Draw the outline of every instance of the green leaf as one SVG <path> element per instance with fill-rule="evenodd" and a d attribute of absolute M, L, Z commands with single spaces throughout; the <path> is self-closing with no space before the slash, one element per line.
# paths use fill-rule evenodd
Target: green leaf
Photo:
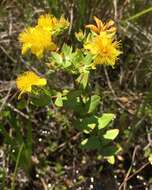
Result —
<path fill-rule="evenodd" d="M 27 100 L 26 102 L 24 99 L 21 99 L 17 105 L 17 108 L 21 110 L 26 108 L 27 104 Z"/>
<path fill-rule="evenodd" d="M 75 122 L 75 124 L 74 124 L 77 129 L 86 133 L 89 133 L 97 126 L 98 122 L 97 117 L 95 116 L 91 116 L 89 117 L 85 117 L 87 118 L 80 119 Z"/>
<path fill-rule="evenodd" d="M 79 96 L 81 95 L 81 91 L 77 90 L 72 90 L 74 91 L 70 91 L 67 95 L 65 100 L 63 100 L 64 106 L 65 108 L 70 109 L 77 113 L 77 114 L 82 115 L 84 114 L 84 106 L 82 102 L 81 101 Z"/>
<path fill-rule="evenodd" d="M 152 153 L 151 153 L 148 158 L 149 161 L 152 166 Z"/>
<path fill-rule="evenodd" d="M 79 77 L 78 77 L 76 81 L 81 85 L 79 86 L 83 88 L 81 89 L 85 89 L 87 86 L 89 76 L 89 72 L 84 72 L 86 73 L 81 73 Z"/>
<path fill-rule="evenodd" d="M 110 113 L 107 113 L 103 114 L 98 120 L 98 124 L 99 122 L 98 128 L 99 130 L 104 128 L 108 126 L 108 125 L 115 117 L 115 115 Z"/>
<path fill-rule="evenodd" d="M 15 143 L 11 137 L 10 137 L 8 132 L 7 132 L 5 128 L 1 123 L 0 126 L 0 135 L 1 133 L 4 137 L 4 141 L 5 143 L 10 145 L 14 145 Z"/>
<path fill-rule="evenodd" d="M 96 110 L 98 105 L 99 105 L 100 101 L 100 96 L 96 95 L 93 95 L 86 104 L 87 113 L 91 113 L 95 111 Z"/>
<path fill-rule="evenodd" d="M 89 66 L 93 64 L 92 63 L 93 58 L 92 54 L 88 53 L 84 58 L 84 60 L 85 64 Z"/>
<path fill-rule="evenodd" d="M 106 156 L 108 157 L 104 157 L 108 162 L 109 163 L 113 165 L 115 162 L 115 157 L 113 156 Z"/>
<path fill-rule="evenodd" d="M 100 141 L 98 137 L 96 136 L 92 136 L 90 137 L 85 139 L 81 142 L 81 146 L 85 149 L 92 150 L 101 148 L 100 147 Z"/>
<path fill-rule="evenodd" d="M 66 59 L 64 63 L 63 68 L 65 68 L 65 69 L 71 66 L 72 62 L 71 64 L 71 60 L 67 59 Z"/>
<path fill-rule="evenodd" d="M 62 61 L 62 56 L 59 54 L 55 52 L 51 52 L 53 53 L 50 55 L 52 55 L 51 59 L 59 64 L 62 64 L 63 60 Z"/>
<path fill-rule="evenodd" d="M 100 152 L 102 155 L 107 157 L 108 156 L 113 156 L 117 154 L 121 149 L 120 147 L 116 146 L 105 146 L 104 148 L 103 146 L 101 150 L 100 148 Z"/>
<path fill-rule="evenodd" d="M 59 107 L 62 107 L 63 106 L 62 93 L 58 92 L 57 95 L 57 97 L 55 101 L 55 105 Z"/>
<path fill-rule="evenodd" d="M 72 52 L 72 47 L 68 46 L 67 44 L 63 44 L 62 51 L 66 57 L 67 54 L 69 56 Z"/>
<path fill-rule="evenodd" d="M 38 96 L 32 96 L 31 99 L 31 103 L 35 106 L 39 107 L 43 107 L 50 104 L 51 102 L 51 97 L 43 93 L 41 94 L 36 95 Z"/>
<path fill-rule="evenodd" d="M 8 110 L 4 111 L 6 110 L 0 112 L 0 116 L 2 116 L 2 118 L 10 118 L 11 116 L 11 112 Z"/>
<path fill-rule="evenodd" d="M 107 130 L 105 134 L 103 136 L 104 138 L 110 140 L 114 140 L 117 136 L 119 133 L 119 129 L 109 129 L 111 130 Z"/>

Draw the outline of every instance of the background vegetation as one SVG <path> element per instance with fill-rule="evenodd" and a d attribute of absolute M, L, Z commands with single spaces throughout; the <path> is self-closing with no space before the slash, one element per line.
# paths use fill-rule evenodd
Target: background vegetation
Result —
<path fill-rule="evenodd" d="M 152 36 L 152 0 L 60 0 L 2 0 L 0 3 L 0 189 L 5 190 L 11 189 L 20 190 L 30 189 L 37 190 L 47 190 L 82 189 L 112 190 L 119 189 L 148 190 L 152 188 L 152 171 L 150 162 L 152 162 L 152 100 Z M 80 149 L 79 145 L 81 138 L 81 133 L 73 128 L 69 128 L 68 121 L 65 115 L 52 105 L 38 108 L 25 106 L 26 100 L 18 101 L 17 98 L 18 93 L 14 84 L 14 80 L 21 71 L 28 69 L 36 70 L 36 68 L 44 70 L 43 66 L 35 59 L 30 57 L 27 58 L 21 57 L 18 36 L 25 26 L 34 24 L 39 15 L 50 12 L 59 18 L 63 13 L 70 20 L 71 26 L 67 36 L 63 39 L 66 43 L 78 45 L 75 41 L 74 34 L 80 28 L 84 29 L 85 24 L 93 22 L 93 16 L 95 15 L 105 21 L 111 18 L 115 20 L 117 24 L 119 39 L 121 39 L 123 53 L 120 58 L 119 63 L 114 70 L 110 67 L 105 68 L 101 66 L 91 78 L 92 89 L 97 92 L 102 96 L 102 101 L 100 107 L 100 112 L 111 112 L 116 114 L 116 118 L 114 122 L 114 127 L 119 128 L 120 132 L 116 142 L 121 145 L 122 150 L 116 158 L 116 163 L 113 165 L 109 165 L 101 159 L 99 154 L 95 151 L 87 151 Z M 62 73 L 58 75 L 59 81 L 52 79 L 52 83 L 62 86 L 70 84 L 70 78 Z"/>

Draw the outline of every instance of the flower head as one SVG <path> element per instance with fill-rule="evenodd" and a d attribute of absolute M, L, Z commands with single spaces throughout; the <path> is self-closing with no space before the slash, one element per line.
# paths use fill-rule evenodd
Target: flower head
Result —
<path fill-rule="evenodd" d="M 49 31 L 53 31 L 55 26 L 56 26 L 58 21 L 54 16 L 47 14 L 45 15 L 41 15 L 38 20 L 38 26 L 44 29 Z"/>
<path fill-rule="evenodd" d="M 84 48 L 90 50 L 91 54 L 95 55 L 94 64 L 104 64 L 114 66 L 118 57 L 121 53 L 121 51 L 119 49 L 119 42 L 112 40 L 114 39 L 105 32 L 103 32 L 93 38 L 93 39 L 84 45 Z"/>
<path fill-rule="evenodd" d="M 65 29 L 69 26 L 69 22 L 66 20 L 65 20 L 63 16 L 58 20 L 57 18 L 51 15 L 47 14 L 45 15 L 41 15 L 38 20 L 38 25 L 36 26 L 40 26 L 39 27 L 49 31 L 54 34 L 57 32 L 59 32 Z"/>
<path fill-rule="evenodd" d="M 19 41 L 23 44 L 22 49 L 22 54 L 25 54 L 30 48 L 31 50 L 31 52 L 37 56 L 39 58 L 43 57 L 43 54 L 45 50 L 52 50 L 52 51 L 56 49 L 56 45 L 55 44 L 52 40 L 51 33 L 46 30 L 45 30 L 42 28 L 35 26 L 37 27 L 30 27 L 25 30 L 21 33 L 20 33 L 19 37 Z"/>
<path fill-rule="evenodd" d="M 18 76 L 16 80 L 16 85 L 17 87 L 21 92 L 19 96 L 20 99 L 20 96 L 24 93 L 31 92 L 32 88 L 32 86 L 45 86 L 47 82 L 46 79 L 40 77 L 33 72 L 32 71 L 29 71 L 25 72 L 21 75 Z"/>
<path fill-rule="evenodd" d="M 68 28 L 70 24 L 62 15 L 60 19 L 59 20 L 59 24 L 58 22 L 59 28 L 64 29 Z"/>
<path fill-rule="evenodd" d="M 100 34 L 102 32 L 106 32 L 113 35 L 113 33 L 114 35 L 116 31 L 116 27 L 114 26 L 114 22 L 115 21 L 111 20 L 105 24 L 99 19 L 95 16 L 94 15 L 94 19 L 96 23 L 96 25 L 91 25 L 93 24 L 86 25 L 86 28 L 89 28 L 94 32 L 98 34 Z"/>
<path fill-rule="evenodd" d="M 81 42 L 82 41 L 85 39 L 86 35 L 86 33 L 81 30 L 79 32 L 75 32 L 75 36 L 77 40 Z"/>

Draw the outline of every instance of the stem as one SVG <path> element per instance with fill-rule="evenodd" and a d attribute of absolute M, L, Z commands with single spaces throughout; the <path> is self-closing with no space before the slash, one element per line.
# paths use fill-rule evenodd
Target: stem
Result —
<path fill-rule="evenodd" d="M 5 169 L 3 172 L 2 185 L 2 190 L 6 190 L 5 187 L 6 174 Z"/>
<path fill-rule="evenodd" d="M 15 190 L 14 187 L 16 176 L 18 168 L 19 163 L 21 156 L 22 151 L 23 151 L 24 144 L 23 142 L 19 150 L 17 157 L 15 168 L 13 175 L 11 186 L 11 190 Z"/>
<path fill-rule="evenodd" d="M 148 14 L 147 13 L 152 11 L 152 7 L 150 7 L 132 16 L 125 20 L 126 21 L 128 21 L 136 19 L 139 17 L 143 16 L 144 14 Z"/>

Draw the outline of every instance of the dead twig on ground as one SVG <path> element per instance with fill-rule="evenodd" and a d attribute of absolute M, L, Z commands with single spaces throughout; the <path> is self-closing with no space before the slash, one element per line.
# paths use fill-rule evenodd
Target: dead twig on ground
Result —
<path fill-rule="evenodd" d="M 136 153 L 137 151 L 140 147 L 138 144 L 134 149 L 132 159 L 131 166 L 130 166 L 126 175 L 118 190 L 121 190 L 123 187 L 123 190 L 126 190 L 127 188 L 127 182 L 136 175 L 140 172 L 148 165 L 149 165 L 149 162 L 146 163 L 138 169 L 132 174 L 130 175 L 131 172 L 134 164 L 135 158 Z"/>
<path fill-rule="evenodd" d="M 104 70 L 107 81 L 108 86 L 111 91 L 113 96 L 114 96 L 114 99 L 119 106 L 130 114 L 133 115 L 135 114 L 130 110 L 127 109 L 123 104 L 118 101 L 117 102 L 118 98 L 113 88 L 110 80 L 109 77 L 106 67 L 104 67 Z"/>
<path fill-rule="evenodd" d="M 0 113 L 2 111 L 10 95 L 12 87 L 10 85 L 10 87 L 6 95 L 2 101 L 2 103 L 0 107 Z"/>

